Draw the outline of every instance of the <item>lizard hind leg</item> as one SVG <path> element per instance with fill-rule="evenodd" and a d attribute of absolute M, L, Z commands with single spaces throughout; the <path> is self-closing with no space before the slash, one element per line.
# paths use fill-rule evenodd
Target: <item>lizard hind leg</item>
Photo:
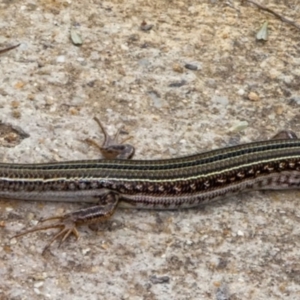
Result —
<path fill-rule="evenodd" d="M 59 240 L 59 246 L 72 234 L 76 237 L 76 241 L 79 237 L 79 233 L 76 228 L 81 225 L 86 224 L 104 221 L 110 217 L 113 213 L 118 203 L 118 194 L 110 192 L 105 195 L 101 197 L 98 205 L 86 208 L 59 216 L 55 216 L 39 220 L 42 223 L 55 220 L 58 220 L 50 224 L 40 225 L 16 234 L 13 238 L 23 236 L 29 233 L 48 229 L 59 228 L 60 230 L 52 237 L 43 250 L 42 255 L 48 250 L 55 240 Z"/>

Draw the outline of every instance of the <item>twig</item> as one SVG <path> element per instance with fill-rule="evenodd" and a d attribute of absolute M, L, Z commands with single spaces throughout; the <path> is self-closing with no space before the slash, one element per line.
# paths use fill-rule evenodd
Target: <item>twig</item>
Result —
<path fill-rule="evenodd" d="M 282 16 L 276 12 L 267 7 L 264 6 L 252 0 L 246 0 L 246 1 L 255 5 L 259 8 L 268 12 L 272 14 L 284 22 L 285 22 L 295 27 L 300 30 L 300 25 L 293 21 L 283 16 Z"/>
<path fill-rule="evenodd" d="M 0 54 L 1 54 L 8 51 L 18 47 L 20 44 L 16 44 L 18 45 L 11 46 L 3 49 L 0 49 Z"/>

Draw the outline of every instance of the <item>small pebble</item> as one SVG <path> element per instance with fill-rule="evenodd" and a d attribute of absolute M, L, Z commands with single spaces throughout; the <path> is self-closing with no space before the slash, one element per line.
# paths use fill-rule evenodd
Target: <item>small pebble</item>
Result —
<path fill-rule="evenodd" d="M 70 33 L 71 40 L 74 45 L 77 46 L 81 46 L 83 42 L 81 37 L 79 33 L 76 31 L 72 29 Z"/>
<path fill-rule="evenodd" d="M 174 69 L 172 70 L 178 73 L 183 73 L 184 69 L 183 68 L 180 64 L 176 63 L 174 64 L 173 64 L 172 68 Z"/>
<path fill-rule="evenodd" d="M 238 236 L 244 236 L 244 233 L 240 230 L 238 230 L 237 233 Z"/>
<path fill-rule="evenodd" d="M 260 97 L 254 92 L 250 92 L 248 95 L 248 99 L 252 101 L 259 101 L 260 99 Z"/>
<path fill-rule="evenodd" d="M 20 81 L 15 84 L 15 88 L 20 89 L 24 87 L 25 85 L 25 83 L 21 81 Z"/>
<path fill-rule="evenodd" d="M 181 80 L 181 81 L 174 82 L 169 84 L 169 87 L 180 87 L 186 84 L 187 82 L 185 80 Z"/>
<path fill-rule="evenodd" d="M 60 55 L 62 56 L 58 56 L 56 59 L 56 62 L 60 63 L 64 63 L 65 61 L 65 56 L 64 55 Z"/>
<path fill-rule="evenodd" d="M 245 90 L 243 89 L 239 89 L 237 93 L 239 94 L 237 95 L 243 96 L 245 94 Z"/>
<path fill-rule="evenodd" d="M 195 65 L 187 63 L 186 65 L 185 63 L 185 68 L 191 70 L 195 71 L 198 70 L 198 67 Z"/>
<path fill-rule="evenodd" d="M 35 282 L 34 285 L 35 288 L 39 288 L 43 286 L 44 285 L 44 281 L 37 281 L 39 282 Z"/>
<path fill-rule="evenodd" d="M 243 130 L 248 127 L 248 122 L 246 121 L 238 121 L 228 130 L 231 132 L 239 132 Z"/>
<path fill-rule="evenodd" d="M 170 279 L 170 277 L 168 276 L 161 276 L 159 277 L 155 275 L 154 275 L 150 277 L 150 281 L 154 284 L 156 284 L 169 283 Z"/>
<path fill-rule="evenodd" d="M 82 254 L 84 255 L 88 254 L 91 250 L 90 248 L 85 248 L 87 249 L 82 249 Z"/>
<path fill-rule="evenodd" d="M 276 106 L 276 114 L 278 115 L 282 115 L 283 113 L 283 107 L 282 106 L 278 106 L 277 108 Z"/>
<path fill-rule="evenodd" d="M 151 24 L 147 24 L 146 21 L 143 21 L 141 24 L 140 29 L 143 31 L 150 31 L 153 27 L 155 25 Z"/>

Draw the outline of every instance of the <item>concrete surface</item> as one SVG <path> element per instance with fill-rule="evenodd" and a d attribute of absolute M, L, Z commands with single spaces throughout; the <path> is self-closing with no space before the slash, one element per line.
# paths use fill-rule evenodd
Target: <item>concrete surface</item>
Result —
<path fill-rule="evenodd" d="M 0 119 L 3 123 L 0 132 L 0 153 L 2 162 L 46 162 L 100 157 L 98 151 L 82 142 L 86 137 L 104 139 L 91 117 L 98 116 L 112 134 L 123 125 L 124 137 L 133 136 L 130 142 L 136 146 L 136 158 L 167 158 L 270 137 L 282 129 L 291 129 L 300 134 L 300 31 L 249 4 L 238 1 L 119 1 L 115 0 L 107 1 L 0 1 L 0 49 L 21 42 L 20 47 L 0 56 Z M 39 218 L 75 210 L 85 205 L 65 203 L 45 203 L 0 200 L 0 299 L 249 299 L 300 299 L 300 230 L 299 191 L 254 192 L 231 197 L 197 209 L 164 212 L 152 211 L 118 210 L 108 222 L 90 230 L 87 226 L 80 228 L 81 239 L 75 244 L 73 237 L 59 247 L 55 244 L 45 256 L 40 255 L 52 231 L 31 234 L 17 239 L 9 239 L 22 229 L 35 224 Z M 259 1 L 291 19 L 300 22 L 300 6 L 298 0 L 278 1 Z M 254 36 L 265 20 L 269 20 L 269 41 L 257 42 Z M 74 46 L 69 38 L 71 28 L 81 35 L 83 43 L 81 47 Z M 25 134 L 19 134 L 21 128 Z"/>

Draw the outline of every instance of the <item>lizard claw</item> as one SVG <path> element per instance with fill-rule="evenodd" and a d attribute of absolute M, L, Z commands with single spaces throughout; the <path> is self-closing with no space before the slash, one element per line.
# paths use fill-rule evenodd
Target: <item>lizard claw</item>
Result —
<path fill-rule="evenodd" d="M 79 239 L 79 234 L 77 230 L 77 225 L 75 221 L 74 220 L 73 221 L 71 216 L 67 215 L 63 216 L 51 217 L 50 218 L 42 219 L 39 221 L 42 223 L 51 220 L 55 219 L 59 219 L 60 220 L 52 224 L 47 225 L 43 225 L 34 227 L 31 229 L 26 230 L 12 237 L 15 238 L 34 232 L 44 230 L 56 228 L 60 228 L 60 230 L 55 234 L 44 248 L 42 252 L 43 255 L 47 250 L 48 250 L 55 240 L 60 240 L 59 245 L 60 246 L 71 234 L 75 235 L 77 241 L 78 237 Z"/>

